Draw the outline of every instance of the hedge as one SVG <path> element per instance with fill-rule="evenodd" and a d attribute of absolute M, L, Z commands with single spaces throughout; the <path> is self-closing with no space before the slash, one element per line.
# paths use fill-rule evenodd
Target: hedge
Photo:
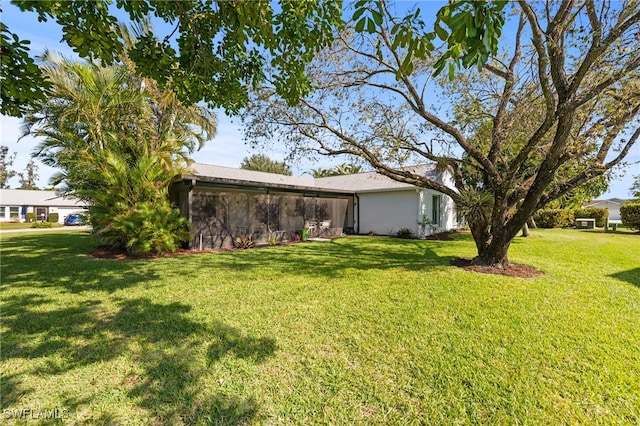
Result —
<path fill-rule="evenodd" d="M 604 208 L 595 208 L 586 208 L 578 209 L 574 211 L 574 218 L 591 218 L 595 219 L 595 225 L 598 227 L 604 227 L 609 214 L 608 209 Z"/>
<path fill-rule="evenodd" d="M 573 225 L 574 219 L 573 211 L 565 209 L 544 209 L 538 211 L 534 216 L 534 218 L 536 225 L 542 228 L 558 228 L 567 227 Z"/>
<path fill-rule="evenodd" d="M 55 212 L 51 213 L 50 213 L 48 217 L 48 222 L 53 223 L 58 223 L 59 219 L 59 213 Z"/>
<path fill-rule="evenodd" d="M 629 202 L 624 204 L 620 206 L 620 211 L 622 223 L 632 229 L 640 230 L 640 202 Z"/>
<path fill-rule="evenodd" d="M 27 212 L 25 215 L 25 219 L 27 223 L 31 223 L 36 222 L 36 214 L 33 212 Z"/>

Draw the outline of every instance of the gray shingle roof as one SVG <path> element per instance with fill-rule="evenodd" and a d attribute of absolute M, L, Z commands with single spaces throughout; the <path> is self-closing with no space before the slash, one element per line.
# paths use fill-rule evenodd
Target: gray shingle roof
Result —
<path fill-rule="evenodd" d="M 310 187 L 314 187 L 314 179 L 310 177 L 298 176 L 289 176 L 271 173 L 262 172 L 233 168 L 206 164 L 198 163 L 193 163 L 190 168 L 194 173 L 194 175 L 203 177 L 228 179 L 246 182 L 265 184 L 272 184 Z"/>
<path fill-rule="evenodd" d="M 242 183 L 267 186 L 272 185 L 331 191 L 358 192 L 367 192 L 408 189 L 414 189 L 413 185 L 395 181 L 376 172 L 370 172 L 321 178 L 316 178 L 301 176 L 289 176 L 204 164 L 196 163 L 190 167 L 195 177 L 213 180 L 226 180 Z M 418 165 L 404 168 L 441 182 L 434 165 Z"/>
<path fill-rule="evenodd" d="M 28 190 L 6 189 L 0 189 L 0 204 L 4 206 L 38 206 L 61 207 L 82 207 L 86 204 L 74 197 L 64 197 L 54 191 Z"/>
<path fill-rule="evenodd" d="M 315 179 L 315 185 L 325 188 L 337 189 L 341 188 L 350 189 L 356 192 L 369 192 L 391 190 L 411 189 L 416 188 L 412 185 L 396 181 L 388 177 L 375 172 L 367 172 L 358 174 L 334 176 Z M 440 182 L 439 176 L 434 165 L 420 165 L 402 168 Z"/>

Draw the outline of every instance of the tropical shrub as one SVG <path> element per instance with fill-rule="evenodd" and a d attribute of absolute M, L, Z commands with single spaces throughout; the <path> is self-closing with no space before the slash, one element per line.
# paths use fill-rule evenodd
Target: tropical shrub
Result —
<path fill-rule="evenodd" d="M 590 207 L 592 208 L 586 208 L 578 209 L 574 211 L 574 218 L 591 218 L 595 219 L 595 223 L 597 227 L 604 227 L 607 218 L 609 213 L 607 208 L 596 208 Z"/>
<path fill-rule="evenodd" d="M 43 59 L 43 71 L 53 85 L 46 102 L 26 116 L 25 125 L 32 135 L 45 138 L 37 149 L 37 156 L 46 164 L 61 170 L 52 182 L 61 184 L 65 191 L 89 203 L 91 220 L 95 233 L 105 245 L 126 250 L 131 253 L 160 253 L 176 251 L 189 237 L 188 223 L 168 201 L 168 188 L 174 177 L 186 171 L 189 155 L 215 133 L 215 116 L 203 106 L 181 104 L 170 87 L 160 87 L 152 80 L 138 77 L 125 55 L 119 65 L 107 66 L 92 62 L 76 63 L 48 54 Z"/>
<path fill-rule="evenodd" d="M 413 232 L 411 229 L 407 228 L 401 228 L 396 232 L 396 236 L 400 238 L 409 239 L 413 238 Z"/>
<path fill-rule="evenodd" d="M 234 247 L 240 249 L 249 249 L 255 247 L 255 241 L 254 241 L 252 236 L 247 236 L 245 237 L 237 237 L 235 241 L 234 242 Z"/>
<path fill-rule="evenodd" d="M 52 228 L 53 224 L 50 222 L 36 222 L 38 221 L 31 223 L 31 228 Z"/>
<path fill-rule="evenodd" d="M 621 204 L 620 211 L 622 223 L 632 229 L 640 230 L 640 202 L 630 202 L 622 205 Z"/>
<path fill-rule="evenodd" d="M 574 221 L 574 213 L 572 210 L 564 209 L 544 209 L 538 211 L 534 216 L 534 218 L 536 225 L 542 228 L 561 228 L 571 226 Z"/>
<path fill-rule="evenodd" d="M 180 217 L 180 211 L 171 207 L 168 200 L 158 200 L 151 202 L 143 202 L 132 206 L 125 203 L 117 203 L 112 206 L 98 205 L 90 208 L 93 224 L 103 244 L 114 247 L 124 249 L 131 254 L 160 254 L 177 251 L 183 242 L 188 241 L 189 237 L 189 224 L 187 219 Z"/>

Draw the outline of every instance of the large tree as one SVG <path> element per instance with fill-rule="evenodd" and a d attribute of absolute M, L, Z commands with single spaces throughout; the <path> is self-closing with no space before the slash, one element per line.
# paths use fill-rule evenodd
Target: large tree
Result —
<path fill-rule="evenodd" d="M 468 92 L 449 92 L 452 96 L 436 102 L 433 93 L 445 93 L 442 78 L 433 78 L 433 68 L 442 69 L 442 61 L 430 61 L 426 55 L 416 56 L 415 41 L 433 41 L 433 36 L 405 19 L 396 17 L 383 1 L 368 10 L 373 18 L 367 35 L 357 32 L 358 20 L 338 35 L 334 44 L 308 69 L 315 90 L 294 107 L 280 100 L 269 86 L 258 93 L 248 115 L 248 138 L 266 138 L 277 133 L 297 149 L 332 155 L 354 155 L 363 158 L 378 172 L 396 180 L 439 191 L 453 198 L 459 211 L 465 215 L 477 246 L 476 262 L 507 268 L 510 243 L 534 212 L 621 164 L 640 136 L 638 113 L 640 106 L 640 51 L 637 47 L 640 12 L 637 0 L 618 2 L 586 0 L 581 1 L 533 2 L 522 1 L 510 3 L 513 19 L 500 41 L 502 49 L 485 64 L 478 62 L 480 69 L 456 77 L 468 80 Z M 396 166 L 415 161 L 432 162 L 452 173 L 455 183 L 453 188 Z M 465 23 L 439 13 L 437 20 L 445 20 L 452 29 Z M 447 39 L 447 31 L 437 30 L 439 38 Z M 483 125 L 486 135 L 478 138 Z"/>
<path fill-rule="evenodd" d="M 16 173 L 19 177 L 20 184 L 18 189 L 29 190 L 38 190 L 37 182 L 38 178 L 38 167 L 33 160 L 30 160 L 26 166 L 24 171 Z"/>

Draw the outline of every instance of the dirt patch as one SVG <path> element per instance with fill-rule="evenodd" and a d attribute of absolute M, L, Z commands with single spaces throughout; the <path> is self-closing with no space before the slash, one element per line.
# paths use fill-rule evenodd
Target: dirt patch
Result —
<path fill-rule="evenodd" d="M 544 275 L 544 272 L 527 265 L 513 263 L 507 268 L 503 268 L 473 264 L 473 259 L 463 258 L 458 258 L 451 261 L 450 264 L 464 269 L 470 271 L 487 274 L 502 275 L 521 278 L 531 278 Z"/>

